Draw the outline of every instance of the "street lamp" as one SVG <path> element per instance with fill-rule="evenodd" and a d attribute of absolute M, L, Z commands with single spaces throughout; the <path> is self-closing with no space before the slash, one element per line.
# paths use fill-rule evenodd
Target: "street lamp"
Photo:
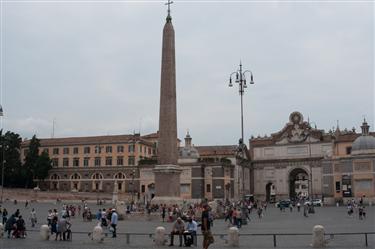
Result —
<path fill-rule="evenodd" d="M 309 196 L 311 207 L 310 205 L 309 213 L 315 213 L 313 202 L 313 184 L 312 169 L 312 165 L 311 158 L 312 154 L 311 149 L 311 139 L 312 129 L 311 124 L 314 124 L 314 128 L 316 131 L 317 127 L 317 126 L 315 122 L 311 122 L 308 118 L 307 124 L 308 123 L 309 134 L 308 135 L 309 153 L 309 163 L 310 175 L 309 179 L 310 185 L 309 192 Z"/>
<path fill-rule="evenodd" d="M 311 139 L 312 129 L 311 124 L 314 124 L 314 128 L 316 131 L 317 127 L 317 126 L 315 122 L 310 122 L 309 118 L 307 122 L 308 124 L 308 128 L 309 132 L 308 135 L 309 153 L 309 165 L 310 173 L 309 182 L 310 180 L 309 197 L 311 201 L 314 193 L 313 188 L 312 168 L 311 157 L 312 157 L 311 144 Z"/>
<path fill-rule="evenodd" d="M 242 63 L 240 62 L 239 68 L 237 71 L 233 72 L 230 74 L 229 83 L 229 87 L 233 87 L 232 79 L 235 74 L 235 81 L 239 86 L 239 92 L 241 103 L 241 137 L 239 141 L 239 151 L 241 154 L 243 160 L 244 157 L 244 144 L 243 113 L 243 97 L 245 90 L 247 87 L 246 74 L 250 75 L 250 80 L 249 84 L 254 84 L 253 75 L 253 73 L 249 70 L 247 70 L 243 71 L 242 67 Z M 244 189 L 244 171 L 242 168 L 242 192 Z"/>
<path fill-rule="evenodd" d="M 1 199 L 0 203 L 3 203 L 3 199 L 4 185 L 4 169 L 5 157 L 4 159 L 5 153 L 4 154 L 5 146 L 5 140 L 3 139 L 1 144 L 2 152 L 2 166 L 1 173 L 2 171 L 1 182 L 2 187 L 1 192 Z M 4 117 L 2 105 L 0 105 L 0 109 L 1 125 L 2 133 L 3 133 L 3 115 Z M 4 135 L 5 134 L 1 134 L 3 137 L 4 138 L 5 138 Z"/>
<path fill-rule="evenodd" d="M 236 71 L 230 74 L 229 85 L 229 87 L 233 87 L 232 79 L 233 75 L 237 75 L 235 77 L 235 83 L 238 83 L 239 85 L 239 91 L 241 102 L 241 139 L 239 142 L 240 145 L 242 145 L 244 141 L 243 122 L 243 97 L 245 90 L 246 87 L 247 89 L 246 74 L 249 73 L 250 75 L 250 80 L 249 84 L 254 84 L 252 71 L 248 70 L 243 71 L 241 62 L 240 61 L 239 70 Z"/>
<path fill-rule="evenodd" d="M 132 183 L 132 206 L 134 202 L 134 183 L 135 173 L 135 169 L 133 169 L 131 174 L 132 180 L 131 185 Z"/>

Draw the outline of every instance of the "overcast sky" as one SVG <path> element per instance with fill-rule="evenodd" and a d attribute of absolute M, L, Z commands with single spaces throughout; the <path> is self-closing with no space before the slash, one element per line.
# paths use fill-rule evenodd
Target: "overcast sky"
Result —
<path fill-rule="evenodd" d="M 172 21 L 175 29 L 177 85 L 178 135 L 183 138 L 188 128 L 196 145 L 236 144 L 240 135 L 240 99 L 237 86 L 228 88 L 229 74 L 237 69 L 241 59 L 245 69 L 251 69 L 254 74 L 255 85 L 250 86 L 244 96 L 244 115 L 245 141 L 252 136 L 269 134 L 282 130 L 292 111 L 299 111 L 327 132 L 339 120 L 340 128 L 359 128 L 365 114 L 373 131 L 374 120 L 374 3 L 368 2 L 287 2 L 183 1 L 175 0 L 172 6 Z M 1 102 L 4 109 L 4 129 L 20 133 L 22 137 L 30 137 L 34 134 L 42 138 L 51 137 L 53 122 L 55 118 L 55 137 L 118 134 L 127 134 L 139 131 L 143 134 L 155 132 L 158 128 L 162 30 L 165 22 L 166 8 L 163 1 L 68 2 L 57 1 L 41 2 L 17 2 L 7 1 L 2 4 L 2 74 L 3 89 Z"/>

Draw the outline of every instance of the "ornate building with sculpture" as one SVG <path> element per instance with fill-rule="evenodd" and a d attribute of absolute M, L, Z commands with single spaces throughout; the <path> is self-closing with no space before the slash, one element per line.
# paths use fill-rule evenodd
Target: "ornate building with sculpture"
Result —
<path fill-rule="evenodd" d="M 310 196 L 321 197 L 322 193 L 322 160 L 332 154 L 332 149 L 333 135 L 316 128 L 311 127 L 310 123 L 305 121 L 302 114 L 298 112 L 292 112 L 289 117 L 289 121 L 280 131 L 265 137 L 251 138 L 249 142 L 252 161 L 251 172 L 251 191 L 255 197 L 263 200 L 272 201 L 287 198 L 294 198 L 300 196 Z"/>

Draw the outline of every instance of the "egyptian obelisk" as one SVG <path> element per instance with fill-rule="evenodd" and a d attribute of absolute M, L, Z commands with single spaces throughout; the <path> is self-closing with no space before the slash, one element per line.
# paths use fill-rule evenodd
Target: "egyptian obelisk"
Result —
<path fill-rule="evenodd" d="M 155 197 L 153 200 L 154 203 L 175 203 L 180 201 L 180 175 L 182 170 L 180 168 L 177 164 L 178 155 L 177 140 L 177 124 L 176 101 L 176 80 L 175 57 L 175 39 L 174 30 L 170 13 L 170 5 L 172 2 L 168 0 L 168 13 L 163 31 L 162 51 L 161 74 L 160 101 L 159 126 L 158 155 L 158 163 L 153 170 L 155 177 Z"/>

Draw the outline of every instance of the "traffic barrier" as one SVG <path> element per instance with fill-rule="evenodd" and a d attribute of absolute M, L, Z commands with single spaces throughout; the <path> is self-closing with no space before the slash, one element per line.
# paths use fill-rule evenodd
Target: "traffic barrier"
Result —
<path fill-rule="evenodd" d="M 1 222 L 0 224 L 0 239 L 3 238 L 4 234 L 4 226 Z"/>
<path fill-rule="evenodd" d="M 321 225 L 316 225 L 313 227 L 312 242 L 312 247 L 315 248 L 320 248 L 325 247 L 326 243 L 324 236 L 325 234 L 325 230 L 323 226 Z"/>
<path fill-rule="evenodd" d="M 161 246 L 165 245 L 166 241 L 165 237 L 165 233 L 166 229 L 164 227 L 160 226 L 155 229 L 155 237 L 154 241 L 157 246 Z"/>
<path fill-rule="evenodd" d="M 40 236 L 42 240 L 49 240 L 50 234 L 50 230 L 48 226 L 49 225 L 45 225 L 45 224 L 41 226 L 40 229 Z"/>
<path fill-rule="evenodd" d="M 266 240 L 268 239 L 263 240 L 267 243 L 268 242 L 273 241 L 273 246 L 277 248 L 277 238 L 284 237 L 296 236 L 311 237 L 311 233 L 241 233 L 238 237 L 264 237 L 269 238 L 274 240 Z M 324 233 L 326 240 L 334 240 L 335 237 L 343 236 L 347 237 L 350 236 L 354 236 L 363 235 L 363 242 L 364 242 L 362 246 L 368 247 L 372 240 L 368 240 L 368 236 L 375 236 L 375 231 L 369 231 L 365 232 L 354 232 L 332 233 Z M 137 241 L 140 240 L 135 237 L 149 237 L 155 244 L 155 237 L 154 239 L 155 234 L 149 233 L 123 233 L 119 232 L 116 237 L 125 237 L 125 242 L 127 245 L 131 244 L 131 239 Z M 218 237 L 228 243 L 228 233 L 216 233 L 212 236 Z M 91 236 L 91 232 L 77 231 L 73 231 L 73 233 L 78 234 L 83 234 Z M 39 230 L 34 230 L 30 229 L 32 230 L 27 230 L 27 232 L 39 232 Z M 46 226 L 49 235 L 49 230 L 47 224 L 41 227 L 40 233 L 42 231 L 42 227 Z M 198 237 L 204 236 L 201 234 L 197 234 Z M 307 243 L 306 246 L 310 246 Z"/>
<path fill-rule="evenodd" d="M 230 227 L 228 233 L 228 245 L 234 247 L 238 247 L 239 245 L 239 229 L 236 227 Z"/>
<path fill-rule="evenodd" d="M 92 240 L 96 241 L 97 242 L 102 243 L 104 240 L 104 236 L 105 238 L 103 231 L 103 230 L 100 223 L 98 223 L 94 228 L 92 234 Z"/>

